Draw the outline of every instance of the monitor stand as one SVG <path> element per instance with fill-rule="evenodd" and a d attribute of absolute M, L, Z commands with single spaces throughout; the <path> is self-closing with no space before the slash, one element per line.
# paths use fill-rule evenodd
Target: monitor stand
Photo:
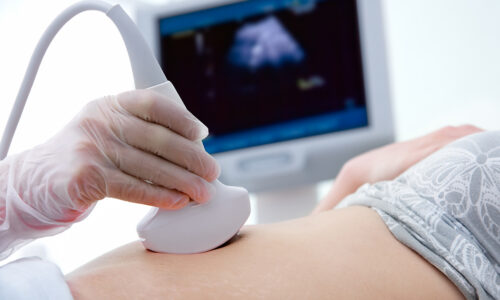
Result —
<path fill-rule="evenodd" d="M 262 224 L 273 223 L 306 216 L 310 214 L 318 202 L 318 187 L 317 183 L 293 188 L 288 188 L 281 190 L 263 192 L 255 193 L 256 199 L 256 224 Z"/>

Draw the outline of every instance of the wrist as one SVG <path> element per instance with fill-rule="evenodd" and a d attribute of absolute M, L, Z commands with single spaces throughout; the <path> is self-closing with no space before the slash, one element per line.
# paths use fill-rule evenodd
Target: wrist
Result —
<path fill-rule="evenodd" d="M 58 228 L 67 227 L 73 223 L 81 220 L 87 216 L 94 206 L 93 204 L 81 205 L 74 205 L 64 192 L 64 188 L 57 179 L 63 177 L 58 175 L 55 179 L 53 170 L 50 170 L 50 165 L 46 166 L 34 153 L 42 153 L 43 149 L 38 149 L 34 149 L 10 156 L 0 162 L 0 211 L 6 218 L 6 209 L 12 210 L 12 216 L 16 216 L 21 222 L 34 229 L 44 231 Z"/>
<path fill-rule="evenodd" d="M 337 176 L 335 180 L 342 188 L 343 192 L 347 195 L 355 192 L 360 186 L 366 182 L 363 178 L 364 174 L 360 174 L 360 167 L 356 160 L 351 159 L 344 164 Z"/>
<path fill-rule="evenodd" d="M 356 176 L 357 171 L 353 168 L 351 163 L 347 162 L 343 167 L 336 177 L 329 191 L 325 197 L 321 201 L 319 205 L 314 209 L 313 214 L 328 210 L 334 207 L 348 195 L 354 193 L 361 184 L 360 183 Z"/>

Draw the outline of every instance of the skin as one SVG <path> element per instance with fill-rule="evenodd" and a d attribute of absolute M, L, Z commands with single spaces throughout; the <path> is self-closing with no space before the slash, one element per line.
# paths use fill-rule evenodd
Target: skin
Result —
<path fill-rule="evenodd" d="M 395 239 L 377 213 L 367 207 L 353 207 L 331 210 L 344 196 L 353 193 L 362 183 L 393 179 L 414 164 L 450 142 L 469 134 L 480 132 L 478 128 L 470 126 L 444 128 L 423 137 L 407 142 L 390 145 L 359 156 L 346 163 L 326 197 L 310 216 L 279 223 L 244 227 L 235 238 L 223 247 L 204 253 L 189 255 L 160 254 L 145 250 L 139 242 L 134 242 L 112 251 L 83 266 L 67 276 L 67 280 L 75 299 L 231 299 L 235 298 L 254 299 L 463 299 L 462 295 L 451 281 L 419 255 Z"/>
<path fill-rule="evenodd" d="M 144 249 L 139 242 L 128 244 L 97 259 L 68 275 L 67 279 L 75 299 L 232 299 L 236 298 L 253 299 L 454 299 L 461 299 L 461 295 L 453 284 L 439 271 L 414 252 L 396 240 L 379 217 L 373 210 L 363 207 L 350 207 L 280 223 L 245 227 L 235 239 L 225 246 L 209 252 L 191 255 L 178 255 L 154 253 Z"/>
<path fill-rule="evenodd" d="M 366 183 L 372 183 L 394 179 L 409 168 L 433 153 L 450 143 L 465 136 L 483 131 L 482 129 L 471 125 L 457 126 L 459 127 L 449 126 L 445 127 L 420 137 L 411 140 L 390 144 L 370 151 L 355 157 L 347 162 L 346 162 L 333 184 L 327 195 L 314 210 L 313 213 L 317 213 L 331 209 L 341 201 L 346 196 L 355 192 L 357 188 Z"/>

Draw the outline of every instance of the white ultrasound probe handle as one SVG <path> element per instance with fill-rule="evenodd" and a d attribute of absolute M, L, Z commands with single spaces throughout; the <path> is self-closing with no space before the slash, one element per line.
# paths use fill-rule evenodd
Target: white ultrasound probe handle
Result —
<path fill-rule="evenodd" d="M 137 226 L 137 231 L 143 244 L 147 249 L 157 252 L 162 252 L 180 254 L 200 253 L 217 248 L 232 238 L 244 224 L 250 214 L 250 202 L 248 193 L 244 188 L 227 186 L 217 180 L 212 183 L 216 189 L 214 196 L 205 204 L 197 204 L 192 202 L 182 209 L 173 211 L 156 208 L 152 208 Z M 168 81 L 150 88 L 184 105 L 172 84 Z"/>
<path fill-rule="evenodd" d="M 142 220 L 137 227 L 138 234 L 146 248 L 157 252 L 182 253 L 196 253 L 211 250 L 223 244 L 236 234 L 247 219 L 250 213 L 250 205 L 248 193 L 245 189 L 241 188 L 226 186 L 217 181 L 213 182 L 216 189 L 215 196 L 205 204 L 200 205 L 190 204 L 181 210 L 169 211 L 153 208 Z M 42 59 L 51 41 L 66 22 L 79 13 L 89 10 L 94 10 L 103 12 L 114 22 L 121 34 L 127 48 L 134 77 L 135 88 L 150 88 L 185 106 L 172 84 L 167 80 L 162 70 L 140 32 L 133 21 L 119 5 L 111 5 L 105 2 L 97 0 L 89 0 L 75 3 L 58 15 L 43 34 L 38 43 L 31 59 L 0 143 L 0 160 L 6 157 L 13 137 Z"/>

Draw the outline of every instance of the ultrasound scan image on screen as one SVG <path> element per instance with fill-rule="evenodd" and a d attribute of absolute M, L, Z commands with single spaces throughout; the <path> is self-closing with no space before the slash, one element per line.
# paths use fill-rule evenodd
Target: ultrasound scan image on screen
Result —
<path fill-rule="evenodd" d="M 367 126 L 368 122 L 356 4 L 354 0 L 251 0 L 159 19 L 162 66 L 168 79 L 172 81 L 188 109 L 210 128 L 210 135 L 204 142 L 206 150 L 211 154 Z"/>

